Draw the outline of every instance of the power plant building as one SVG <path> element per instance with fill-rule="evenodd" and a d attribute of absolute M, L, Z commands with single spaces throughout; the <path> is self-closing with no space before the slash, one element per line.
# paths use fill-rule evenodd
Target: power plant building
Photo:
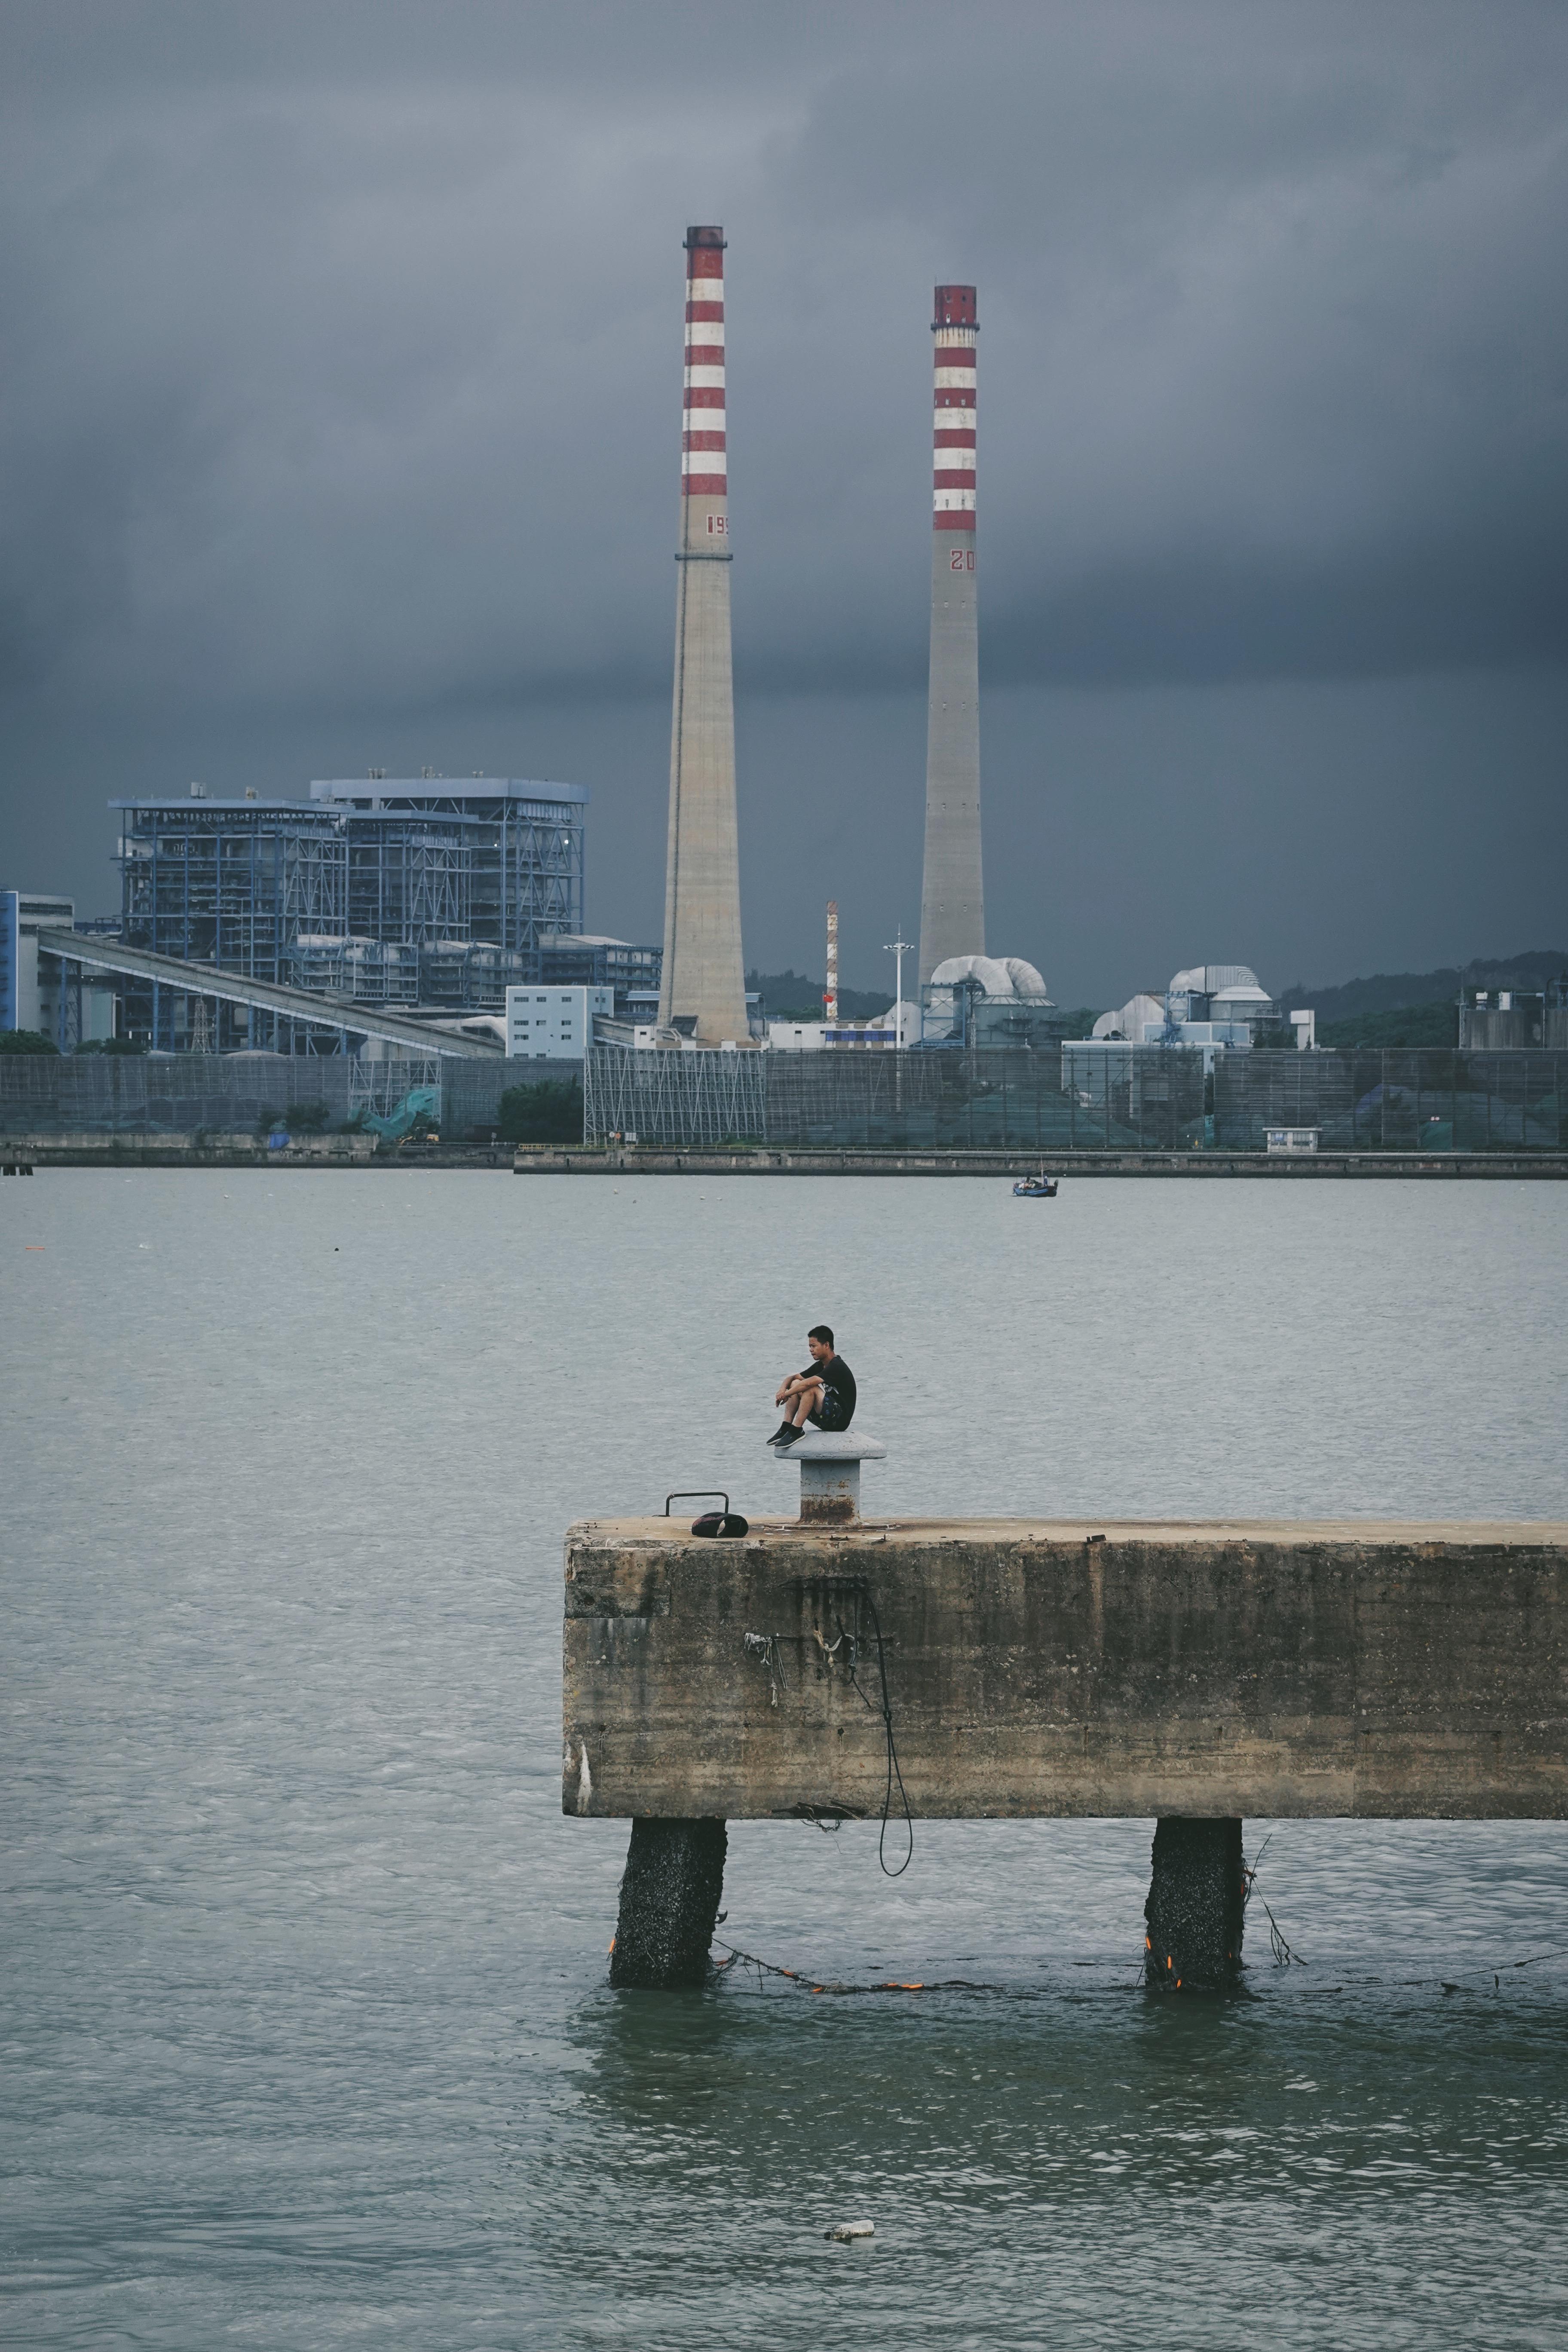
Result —
<path fill-rule="evenodd" d="M 1054 1052 L 1060 1042 L 1064 1018 L 1036 966 L 1022 959 L 964 955 L 952 957 L 940 963 L 921 991 L 921 1043 L 927 1047 L 953 1045 Z"/>
<path fill-rule="evenodd" d="M 308 800 L 213 799 L 196 786 L 187 797 L 151 795 L 110 803 L 121 817 L 121 938 L 127 947 L 366 1005 L 501 1011 L 507 987 L 538 980 L 542 942 L 555 934 L 583 932 L 585 788 L 506 779 L 315 782 Z M 188 1000 L 129 978 L 122 985 L 125 1030 L 163 1048 L 187 1044 Z M 213 1043 L 220 1047 L 258 1043 L 267 1017 L 224 1004 Z"/>
<path fill-rule="evenodd" d="M 54 1038 L 60 1024 L 60 975 L 56 959 L 39 953 L 37 939 L 40 925 L 70 929 L 74 923 L 74 901 L 50 894 L 8 889 L 0 890 L 0 1031 L 26 1031 Z"/>
<path fill-rule="evenodd" d="M 1191 967 L 1174 974 L 1162 998 L 1140 991 L 1121 1007 L 1101 1014 L 1094 1024 L 1091 1042 L 1143 1045 L 1184 1044 L 1206 1047 L 1249 1048 L 1259 1033 L 1275 1030 L 1281 1021 L 1280 1007 L 1262 987 L 1251 968 L 1240 965 Z M 1306 1022 L 1307 1015 L 1291 1015 L 1292 1022 Z"/>

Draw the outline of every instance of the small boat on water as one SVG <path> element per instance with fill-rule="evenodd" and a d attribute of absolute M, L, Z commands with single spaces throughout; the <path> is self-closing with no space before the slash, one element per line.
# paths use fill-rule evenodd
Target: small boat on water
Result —
<path fill-rule="evenodd" d="M 1032 1176 L 1016 1182 L 1012 1188 L 1015 1198 L 1056 1198 L 1058 1188 L 1058 1179 L 1046 1175 L 1043 1170 L 1037 1176 Z"/>

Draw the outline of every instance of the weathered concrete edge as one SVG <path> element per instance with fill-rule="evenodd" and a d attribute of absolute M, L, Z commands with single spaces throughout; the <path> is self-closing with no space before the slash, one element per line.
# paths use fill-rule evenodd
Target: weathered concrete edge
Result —
<path fill-rule="evenodd" d="M 1457 1693 L 1457 1732 L 1422 1722 L 1361 1724 L 1359 1697 L 1303 1718 L 1278 1686 L 1259 1719 L 1246 1720 L 1222 1666 L 1195 1717 L 1185 1703 L 1094 1719 L 1058 1706 L 994 1723 L 941 1724 L 933 1749 L 930 1710 L 905 1762 L 911 1807 L 918 1818 L 1105 1817 L 1166 1813 L 1384 1818 L 1559 1819 L 1568 1816 L 1568 1759 L 1560 1663 L 1512 1722 L 1482 1681 Z M 1559 1523 L 1393 1523 L 1384 1521 L 1067 1524 L 1038 1521 L 876 1523 L 826 1538 L 788 1521 L 760 1523 L 741 1550 L 773 1553 L 783 1589 L 872 1565 L 877 1544 L 892 1540 L 887 1565 L 921 1549 L 1005 1552 L 1013 1543 L 1082 1563 L 1089 1537 L 1198 1554 L 1198 1572 L 1257 1547 L 1307 1550 L 1358 1595 L 1352 1614 L 1408 1593 L 1412 1577 L 1464 1568 L 1468 1552 L 1496 1572 L 1500 1549 L 1527 1576 L 1546 1570 L 1556 1619 L 1551 1654 L 1561 1659 L 1562 1585 L 1568 1527 Z M 621 1818 L 638 1812 L 762 1818 L 813 1804 L 879 1811 L 886 1776 L 879 1723 L 837 1718 L 801 1687 L 788 1739 L 754 1706 L 742 1780 L 725 1755 L 702 1756 L 701 1708 L 689 1727 L 676 1721 L 694 1689 L 675 1690 L 668 1731 L 680 1753 L 674 1768 L 637 1737 L 610 1771 L 611 1783 L 638 1775 L 647 1802 L 623 1802 L 600 1781 L 584 1802 L 573 1748 L 590 1729 L 602 1739 L 610 1718 L 574 1720 L 573 1625 L 567 1625 L 563 1801 L 567 1809 Z M 614 1564 L 615 1595 L 581 1591 L 578 1634 L 597 1624 L 612 1655 L 578 1659 L 591 1683 L 595 1664 L 629 1673 L 642 1686 L 635 1704 L 647 1725 L 659 1726 L 656 1622 L 669 1615 L 672 1570 L 710 1579 L 727 1553 L 656 1520 L 582 1522 L 568 1539 L 568 1569 Z M 1386 1634 L 1373 1622 L 1346 1673 L 1373 1672 L 1366 1694 L 1389 1693 Z M 958 1735 L 986 1794 L 949 1802 L 929 1782 L 952 1773 Z M 1265 1665 L 1290 1678 L 1290 1642 Z M 816 1786 L 816 1765 L 831 1758 L 830 1785 Z M 706 1660 L 696 1663 L 698 1701 Z"/>
<path fill-rule="evenodd" d="M 991 1540 L 1078 1546 L 1100 1536 L 1108 1541 L 1192 1543 L 1266 1541 L 1279 1546 L 1362 1545 L 1376 1541 L 1463 1549 L 1490 1549 L 1501 1545 L 1523 1551 L 1568 1549 L 1568 1521 L 1482 1520 L 1412 1521 L 1355 1517 L 1295 1520 L 1082 1517 L 1063 1522 L 1043 1511 L 1039 1516 L 951 1519 L 868 1517 L 845 1531 L 816 1531 L 784 1515 L 754 1516 L 742 1549 L 765 1545 L 825 1553 L 846 1544 L 860 1549 L 884 1541 L 939 1546 Z M 584 1518 L 570 1525 L 563 1540 L 567 1559 L 574 1550 L 645 1549 L 696 1560 L 711 1560 L 731 1548 L 689 1535 L 682 1519 L 651 1515 Z"/>

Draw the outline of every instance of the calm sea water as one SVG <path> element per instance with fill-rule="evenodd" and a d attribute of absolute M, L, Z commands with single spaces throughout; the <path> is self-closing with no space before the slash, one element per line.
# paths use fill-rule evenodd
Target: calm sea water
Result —
<path fill-rule="evenodd" d="M 731 1831 L 726 1937 L 817 1977 L 973 1978 L 979 1993 L 828 1999 L 735 1971 L 709 1994 L 612 1997 L 604 1979 L 626 1830 L 559 1814 L 560 1537 L 580 1514 L 658 1507 L 667 1488 L 718 1481 L 744 1510 L 787 1507 L 795 1475 L 763 1451 L 773 1388 L 816 1319 L 832 1320 L 889 1461 L 867 1472 L 868 1507 L 888 1511 L 1568 1517 L 1568 1187 L 1079 1182 L 1047 1207 L 984 1181 L 597 1181 L 408 1173 L 51 1173 L 0 1186 L 5 1847 L 0 2336 L 27 2347 L 942 2347 L 1561 2346 L 1568 2328 L 1568 1834 L 1562 1825 L 1247 1823 L 1260 1887 L 1305 1966 L 1278 1969 L 1255 1910 L 1247 2001 L 1152 2006 L 1135 1990 L 1152 1823 L 922 1824 L 906 1877 L 879 1875 L 874 1830 L 747 1824 Z M 827 2226 L 872 2219 L 871 2246 L 829 2246 Z"/>

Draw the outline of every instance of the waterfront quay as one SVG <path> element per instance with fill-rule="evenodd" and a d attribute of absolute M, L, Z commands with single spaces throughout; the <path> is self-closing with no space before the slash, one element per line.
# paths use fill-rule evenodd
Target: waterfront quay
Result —
<path fill-rule="evenodd" d="M 254 1137 L 131 1133 L 16 1136 L 5 1140 L 5 1162 L 38 1168 L 173 1168 L 509 1171 L 518 1175 L 982 1177 L 1010 1181 L 1037 1171 L 1039 1157 L 1021 1151 L 949 1150 L 917 1151 L 782 1148 L 707 1151 L 585 1146 L 512 1146 L 505 1142 L 405 1146 L 363 1136 L 298 1137 L 281 1150 Z M 1165 1152 L 1129 1150 L 1058 1152 L 1047 1157 L 1047 1171 L 1065 1178 L 1261 1178 L 1298 1181 L 1331 1177 L 1415 1181 L 1560 1181 L 1568 1176 L 1568 1152 L 1373 1153 Z"/>
<path fill-rule="evenodd" d="M 1290 1181 L 1327 1177 L 1434 1179 L 1549 1180 L 1568 1178 L 1568 1152 L 1318 1152 L 1111 1150 L 1056 1151 L 1047 1158 L 1049 1171 L 1066 1177 L 1263 1177 Z M 558 1174 L 1016 1177 L 1039 1163 L 1022 1150 L 884 1150 L 772 1149 L 698 1151 L 608 1147 L 520 1148 L 512 1160 L 514 1174 Z"/>

